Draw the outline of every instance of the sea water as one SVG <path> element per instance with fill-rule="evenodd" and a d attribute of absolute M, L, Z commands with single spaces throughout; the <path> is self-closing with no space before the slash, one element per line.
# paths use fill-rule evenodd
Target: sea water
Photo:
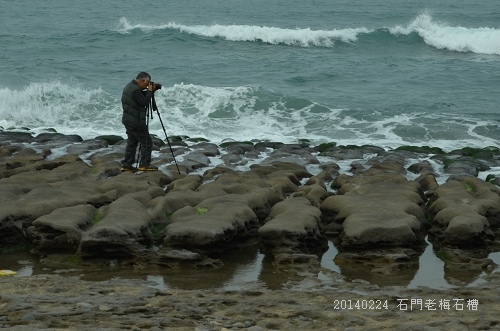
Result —
<path fill-rule="evenodd" d="M 472 0 L 366 1 L 289 0 L 267 1 L 197 1 L 189 0 L 125 2 L 88 0 L 75 3 L 61 0 L 29 1 L 2 0 L 0 6 L 0 126 L 7 130 L 30 129 L 34 134 L 50 128 L 62 133 L 80 134 L 84 139 L 103 134 L 125 135 L 121 122 L 121 90 L 140 71 L 149 71 L 154 81 L 164 84 L 155 96 L 167 134 L 202 137 L 217 143 L 226 139 L 245 140 L 255 139 L 288 142 L 307 139 L 314 143 L 334 141 L 340 144 L 370 144 L 390 148 L 402 145 L 428 145 L 450 150 L 467 146 L 477 147 L 498 146 L 500 117 L 500 13 L 496 0 L 485 0 L 479 5 Z M 152 133 L 164 138 L 163 130 L 156 115 L 149 124 Z"/>

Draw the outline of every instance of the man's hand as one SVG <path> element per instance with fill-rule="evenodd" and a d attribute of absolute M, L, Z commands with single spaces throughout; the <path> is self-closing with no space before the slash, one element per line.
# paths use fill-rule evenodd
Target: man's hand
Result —
<path fill-rule="evenodd" d="M 147 88 L 148 90 L 149 91 L 154 92 L 155 90 L 154 89 L 154 85 L 150 83 Z"/>

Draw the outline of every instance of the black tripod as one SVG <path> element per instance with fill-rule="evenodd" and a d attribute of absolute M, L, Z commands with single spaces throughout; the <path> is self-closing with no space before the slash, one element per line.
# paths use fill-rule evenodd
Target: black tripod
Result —
<path fill-rule="evenodd" d="M 157 114 L 161 124 L 163 130 L 165 134 L 166 138 L 168 144 L 174 161 L 178 172 L 180 175 L 180 171 L 172 148 L 162 120 L 154 98 L 154 93 L 153 96 L 147 108 L 146 119 L 147 117 L 147 122 L 149 122 L 149 114 L 151 115 L 151 119 L 153 119 L 153 111 L 156 111 Z"/>

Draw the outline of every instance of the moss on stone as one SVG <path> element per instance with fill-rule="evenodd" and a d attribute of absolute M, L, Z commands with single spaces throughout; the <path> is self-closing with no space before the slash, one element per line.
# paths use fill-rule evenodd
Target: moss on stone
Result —
<path fill-rule="evenodd" d="M 252 145 L 253 147 L 254 143 L 250 141 L 227 141 L 229 142 L 224 142 L 220 144 L 220 147 L 223 148 L 228 148 L 226 147 L 239 144 Z"/>
<path fill-rule="evenodd" d="M 335 142 L 330 142 L 326 143 L 323 143 L 315 147 L 315 150 L 321 153 L 322 152 L 328 149 L 335 147 L 338 144 Z"/>
<path fill-rule="evenodd" d="M 114 145 L 119 142 L 123 140 L 124 140 L 123 137 L 116 135 L 100 135 L 102 136 L 98 136 L 94 139 L 101 140 L 107 141 L 108 145 Z"/>
<path fill-rule="evenodd" d="M 301 148 L 311 147 L 310 146 L 310 140 L 306 139 L 299 139 L 298 142 Z"/>
<path fill-rule="evenodd" d="M 172 142 L 182 142 L 182 141 L 190 139 L 190 137 L 185 135 L 172 135 L 174 136 L 169 136 L 169 141 Z"/>
<path fill-rule="evenodd" d="M 151 233 L 153 238 L 158 238 L 164 229 L 166 228 L 167 224 L 168 223 L 154 223 L 151 229 Z"/>
<path fill-rule="evenodd" d="M 262 147 L 267 148 L 278 149 L 284 146 L 284 143 L 280 142 L 277 142 L 266 141 L 262 142 L 259 142 L 255 144 L 255 148 L 259 148 Z"/>
<path fill-rule="evenodd" d="M 500 151 L 497 147 L 489 146 L 490 147 L 481 148 L 465 147 L 461 149 L 455 150 L 449 153 L 449 154 L 456 155 L 456 154 L 464 156 L 471 157 L 477 159 L 492 160 L 495 156 L 499 156 L 500 155 Z"/>
<path fill-rule="evenodd" d="M 80 265 L 82 261 L 81 257 L 75 254 L 70 256 L 64 261 L 65 263 L 66 264 L 70 266 L 76 266 Z"/>
<path fill-rule="evenodd" d="M 397 150 L 408 151 L 416 153 L 431 154 L 436 154 L 440 155 L 441 154 L 445 154 L 445 153 L 442 149 L 437 147 L 423 146 L 401 146 L 395 149 Z"/>
<path fill-rule="evenodd" d="M 97 211 L 99 212 L 95 213 L 91 221 L 92 224 L 94 225 L 100 222 L 104 217 L 104 213 L 101 211 Z"/>
<path fill-rule="evenodd" d="M 444 261 L 450 261 L 452 260 L 452 256 L 448 254 L 443 250 L 440 250 L 435 252 L 436 257 Z"/>
<path fill-rule="evenodd" d="M 197 208 L 196 209 L 196 214 L 198 215 L 202 215 L 207 213 L 208 211 L 208 209 L 206 208 L 199 207 Z"/>
<path fill-rule="evenodd" d="M 491 183 L 493 183 L 494 185 L 496 178 L 497 177 L 493 174 L 488 174 L 486 177 L 485 181 Z"/>
<path fill-rule="evenodd" d="M 475 186 L 469 183 L 464 183 L 464 187 L 467 191 L 472 193 L 476 192 L 476 190 Z"/>

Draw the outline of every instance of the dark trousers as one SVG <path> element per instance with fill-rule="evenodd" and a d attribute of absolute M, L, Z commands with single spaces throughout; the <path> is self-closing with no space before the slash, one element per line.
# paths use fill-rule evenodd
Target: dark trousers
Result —
<path fill-rule="evenodd" d="M 135 159 L 137 147 L 139 146 L 140 153 L 138 161 L 140 165 L 149 165 L 151 162 L 151 156 L 153 144 L 151 137 L 148 130 L 138 130 L 131 127 L 126 126 L 127 144 L 125 150 L 125 158 L 122 162 L 122 166 L 133 166 L 136 161 Z"/>

